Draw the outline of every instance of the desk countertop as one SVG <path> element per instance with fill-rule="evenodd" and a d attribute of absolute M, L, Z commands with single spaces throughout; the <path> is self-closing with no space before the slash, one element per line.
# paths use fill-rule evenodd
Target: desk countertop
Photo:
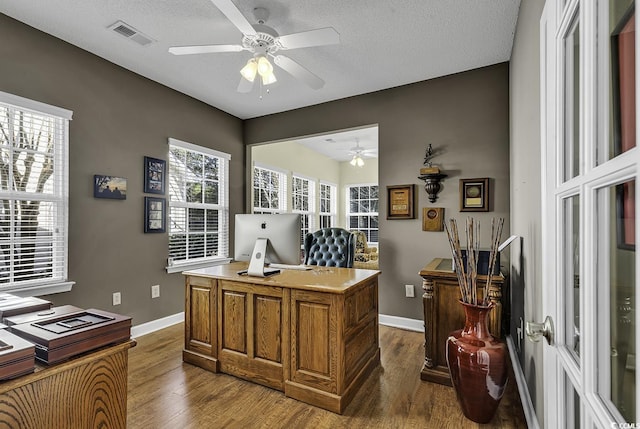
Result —
<path fill-rule="evenodd" d="M 205 277 L 277 287 L 335 293 L 344 293 L 349 289 L 371 280 L 379 275 L 381 271 L 375 270 L 314 266 L 309 270 L 283 270 L 278 274 L 263 278 L 237 274 L 237 272 L 247 268 L 248 262 L 233 262 L 226 264 L 193 270 L 184 271 L 183 274 L 187 276 Z"/>

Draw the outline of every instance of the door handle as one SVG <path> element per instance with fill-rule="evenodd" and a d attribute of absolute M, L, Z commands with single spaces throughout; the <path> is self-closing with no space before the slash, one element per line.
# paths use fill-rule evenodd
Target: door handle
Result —
<path fill-rule="evenodd" d="M 552 320 L 548 315 L 543 323 L 527 322 L 525 330 L 526 334 L 530 341 L 535 342 L 539 342 L 543 336 L 549 345 L 553 344 L 554 326 Z"/>

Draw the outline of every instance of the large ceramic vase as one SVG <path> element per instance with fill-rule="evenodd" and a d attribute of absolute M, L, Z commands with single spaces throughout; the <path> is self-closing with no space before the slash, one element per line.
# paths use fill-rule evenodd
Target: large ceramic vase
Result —
<path fill-rule="evenodd" d="M 484 306 L 473 305 L 462 302 L 466 316 L 464 329 L 454 331 L 449 336 L 447 340 L 446 354 L 449 370 L 458 401 L 465 416 L 472 421 L 479 423 L 488 423 L 493 418 L 504 392 L 507 381 L 507 350 L 505 345 L 490 334 L 488 327 L 488 315 L 494 305 Z"/>

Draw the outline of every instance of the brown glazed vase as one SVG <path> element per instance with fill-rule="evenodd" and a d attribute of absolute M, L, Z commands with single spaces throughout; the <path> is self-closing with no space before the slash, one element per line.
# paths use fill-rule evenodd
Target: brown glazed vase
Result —
<path fill-rule="evenodd" d="M 484 306 L 469 304 L 460 301 L 464 308 L 466 320 L 464 329 L 453 331 L 447 339 L 446 355 L 450 374 L 457 398 L 465 417 L 477 423 L 487 423 L 491 421 L 502 397 L 508 380 L 507 369 L 507 350 L 505 344 L 494 338 L 490 333 L 488 327 L 488 314 L 495 304 Z"/>

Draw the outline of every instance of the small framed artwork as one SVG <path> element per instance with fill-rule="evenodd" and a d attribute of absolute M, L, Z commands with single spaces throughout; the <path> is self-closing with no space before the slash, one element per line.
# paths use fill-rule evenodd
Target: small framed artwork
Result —
<path fill-rule="evenodd" d="M 422 219 L 422 227 L 423 231 L 435 231 L 437 232 L 444 231 L 444 208 L 423 208 Z"/>
<path fill-rule="evenodd" d="M 166 162 L 163 160 L 144 156 L 144 193 L 165 194 L 165 188 Z"/>
<path fill-rule="evenodd" d="M 144 233 L 165 233 L 166 213 L 166 202 L 164 198 L 152 197 L 144 197 Z"/>
<path fill-rule="evenodd" d="M 476 212 L 489 211 L 489 178 L 477 178 L 475 179 L 460 179 L 460 211 L 465 212 Z"/>
<path fill-rule="evenodd" d="M 635 245 L 635 181 L 629 181 L 616 186 L 616 217 L 617 247 L 620 249 L 635 251 Z"/>
<path fill-rule="evenodd" d="M 388 204 L 387 219 L 415 219 L 414 198 L 415 193 L 414 191 L 415 185 L 411 184 L 409 185 L 405 185 L 387 186 L 387 197 Z"/>
<path fill-rule="evenodd" d="M 127 187 L 127 179 L 119 177 L 102 175 L 94 175 L 94 198 L 117 199 L 121 200 L 126 199 Z"/>

